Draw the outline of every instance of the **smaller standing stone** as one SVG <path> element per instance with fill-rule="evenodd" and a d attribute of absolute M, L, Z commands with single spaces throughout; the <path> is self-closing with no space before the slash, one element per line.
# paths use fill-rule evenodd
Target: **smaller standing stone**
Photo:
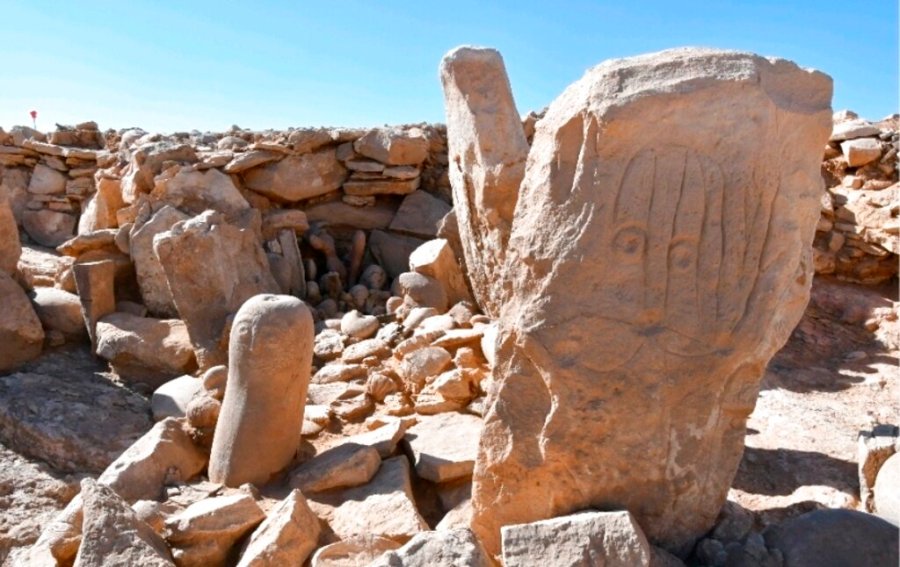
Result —
<path fill-rule="evenodd" d="M 97 262 L 88 262 L 76 264 L 73 269 L 77 288 L 81 303 L 84 321 L 94 349 L 97 347 L 96 325 L 101 318 L 115 311 L 114 281 L 115 277 L 115 263 L 110 259 Z"/>
<path fill-rule="evenodd" d="M 310 309 L 295 297 L 264 294 L 249 299 L 236 313 L 230 338 L 228 378 L 225 395 L 214 437 L 209 468 L 210 480 L 235 487 L 248 482 L 262 485 L 291 462 L 299 444 L 304 407 L 309 383 L 313 347 L 314 329 Z"/>

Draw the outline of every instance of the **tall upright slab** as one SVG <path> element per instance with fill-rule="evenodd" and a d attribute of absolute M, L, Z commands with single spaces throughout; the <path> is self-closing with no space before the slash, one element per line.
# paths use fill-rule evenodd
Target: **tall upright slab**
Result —
<path fill-rule="evenodd" d="M 484 312 L 497 317 L 508 289 L 505 283 L 503 268 L 512 220 L 524 171 L 528 147 L 521 121 L 514 102 L 502 57 L 495 49 L 460 47 L 448 53 L 441 62 L 440 75 L 443 86 L 447 118 L 449 173 L 467 272 L 476 300 Z"/>
<path fill-rule="evenodd" d="M 807 303 L 812 274 L 811 249 L 822 187 L 819 171 L 822 149 L 830 130 L 831 78 L 787 61 L 728 51 L 680 49 L 602 63 L 564 91 L 538 123 L 514 217 L 504 268 L 512 289 L 500 317 L 495 379 L 474 472 L 473 527 L 491 553 L 498 554 L 500 526 L 554 517 L 583 509 L 628 509 L 653 542 L 676 551 L 704 533 L 714 522 L 742 456 L 746 419 L 754 407 L 765 365 L 787 339 Z"/>

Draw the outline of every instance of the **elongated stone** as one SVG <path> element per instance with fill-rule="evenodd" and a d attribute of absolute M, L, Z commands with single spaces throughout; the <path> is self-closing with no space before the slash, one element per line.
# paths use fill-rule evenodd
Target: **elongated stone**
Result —
<path fill-rule="evenodd" d="M 310 376 L 314 331 L 310 310 L 301 300 L 290 296 L 263 294 L 249 299 L 237 312 L 230 337 L 228 377 L 223 403 L 215 431 L 209 467 L 209 480 L 235 487 L 248 482 L 261 486 L 290 463 L 299 445 L 305 403 Z"/>

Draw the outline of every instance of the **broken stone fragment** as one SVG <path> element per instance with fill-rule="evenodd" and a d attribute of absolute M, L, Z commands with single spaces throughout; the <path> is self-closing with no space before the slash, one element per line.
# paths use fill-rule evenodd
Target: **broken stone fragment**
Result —
<path fill-rule="evenodd" d="M 113 564 L 130 565 L 144 565 L 153 567 L 174 566 L 171 554 L 164 541 L 149 525 L 139 519 L 133 510 L 111 489 L 89 478 L 82 481 L 83 518 L 81 543 L 74 561 L 75 567 L 102 567 Z"/>
<path fill-rule="evenodd" d="M 181 567 L 203 567 L 211 565 L 222 565 L 236 542 L 264 520 L 266 516 L 250 494 L 240 492 L 231 495 L 209 498 L 200 501 L 170 517 L 165 522 L 168 533 L 166 540 L 171 546 L 176 563 Z"/>
<path fill-rule="evenodd" d="M 188 375 L 184 375 L 165 382 L 154 391 L 151 397 L 151 410 L 155 421 L 160 421 L 168 417 L 184 417 L 188 406 L 194 396 L 204 391 L 203 383 L 201 379 Z"/>
<path fill-rule="evenodd" d="M 111 487 L 117 494 L 130 503 L 140 500 L 157 500 L 161 497 L 164 485 L 170 482 L 186 482 L 202 471 L 207 462 L 207 458 L 194 444 L 184 427 L 184 421 L 173 418 L 166 418 L 156 424 L 108 466 L 98 478 L 98 482 Z"/>
<path fill-rule="evenodd" d="M 452 412 L 431 416 L 421 416 L 417 424 L 409 429 L 404 436 L 404 441 L 412 457 L 417 476 L 438 483 L 454 481 L 471 477 L 474 467 L 482 425 L 482 420 L 472 415 Z"/>
<path fill-rule="evenodd" d="M 429 531 L 418 534 L 403 546 L 395 550 L 388 551 L 372 563 L 368 567 L 455 567 L 459 566 L 476 567 L 492 567 L 493 563 L 470 529 L 462 528 L 445 531 Z M 547 563 L 544 565 L 562 565 L 565 563 Z"/>
<path fill-rule="evenodd" d="M 398 542 L 384 537 L 361 534 L 348 537 L 337 542 L 319 548 L 312 558 L 311 567 L 333 567 L 366 566 L 378 558 L 386 551 L 394 550 L 402 545 Z"/>
<path fill-rule="evenodd" d="M 567 516 L 526 524 L 508 525 L 501 528 L 503 564 L 508 567 L 522 567 L 538 565 L 556 565 L 579 566 L 599 565 L 622 567 L 649 567 L 651 558 L 650 544 L 633 517 L 627 511 L 611 512 L 600 512 L 588 511 Z"/>
<path fill-rule="evenodd" d="M 336 160 L 335 150 L 331 148 L 303 155 L 286 157 L 280 161 L 251 169 L 243 174 L 244 183 L 250 189 L 277 201 L 284 202 L 294 202 L 322 195 L 338 189 L 347 177 L 346 169 Z"/>
<path fill-rule="evenodd" d="M 237 565 L 239 567 L 265 567 L 279 565 L 302 565 L 316 547 L 321 530 L 319 519 L 310 509 L 302 493 L 298 490 L 293 490 L 285 499 L 268 512 L 266 520 L 253 532 Z"/>
<path fill-rule="evenodd" d="M 370 446 L 347 442 L 326 450 L 300 465 L 290 473 L 290 486 L 301 490 L 305 494 L 337 488 L 357 486 L 369 482 L 381 465 L 381 458 L 378 451 Z"/>

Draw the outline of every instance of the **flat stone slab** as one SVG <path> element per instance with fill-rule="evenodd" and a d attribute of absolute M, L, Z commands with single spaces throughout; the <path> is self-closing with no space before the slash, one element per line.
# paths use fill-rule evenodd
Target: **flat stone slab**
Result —
<path fill-rule="evenodd" d="M 418 424 L 409 429 L 404 437 L 404 441 L 408 446 L 413 456 L 416 473 L 419 477 L 438 483 L 471 477 L 474 467 L 482 425 L 482 420 L 473 415 L 451 412 L 428 416 L 422 416 Z"/>
<path fill-rule="evenodd" d="M 111 381 L 104 372 L 105 368 L 92 358 L 85 347 L 67 347 L 49 352 L 17 373 L 0 377 L 0 441 L 20 454 L 45 461 L 59 471 L 99 473 L 152 426 L 149 400 Z"/>

